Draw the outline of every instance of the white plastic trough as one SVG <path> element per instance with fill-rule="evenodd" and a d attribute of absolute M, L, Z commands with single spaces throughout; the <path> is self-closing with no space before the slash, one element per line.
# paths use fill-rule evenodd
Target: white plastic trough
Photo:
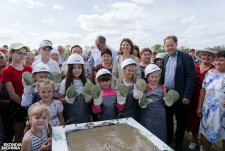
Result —
<path fill-rule="evenodd" d="M 94 122 L 90 122 L 96 126 L 105 122 L 124 124 L 125 124 L 129 125 L 138 129 L 140 133 L 141 134 L 154 144 L 159 150 L 164 151 L 173 151 L 173 149 L 172 149 L 158 138 L 144 127 L 133 119 L 134 118 L 121 118 L 123 119 L 114 120 L 110 120 Z M 87 129 L 87 127 L 85 125 L 88 123 L 81 123 L 83 124 L 79 124 L 75 125 L 76 124 L 66 125 L 63 129 L 63 126 L 55 127 L 53 127 L 52 136 L 52 151 L 69 151 L 68 148 L 67 142 L 66 133 L 76 130 L 81 129 Z"/>

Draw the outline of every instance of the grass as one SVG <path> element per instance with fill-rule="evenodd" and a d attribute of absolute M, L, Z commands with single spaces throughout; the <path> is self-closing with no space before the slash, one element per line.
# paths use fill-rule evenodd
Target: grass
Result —
<path fill-rule="evenodd" d="M 185 135 L 183 147 L 184 149 L 184 151 L 190 151 L 190 149 L 188 147 L 189 144 L 191 143 L 192 139 L 191 133 L 186 133 Z M 223 147 L 222 142 L 217 142 L 219 143 L 212 144 L 210 151 L 222 151 L 223 149 Z M 197 149 L 193 151 L 197 151 L 200 149 Z"/>
<path fill-rule="evenodd" d="M 188 151 L 192 151 L 192 150 L 189 149 L 188 147 L 192 140 L 192 136 L 190 132 L 188 134 L 186 131 L 184 138 L 183 147 L 183 151 Z M 222 140 L 221 142 L 217 142 L 217 143 L 211 145 L 211 147 L 210 151 L 222 151 L 223 149 Z M 174 117 L 174 130 L 176 130 L 176 121 Z M 176 144 L 172 144 L 171 148 L 172 146 L 172 149 L 175 145 Z M 199 151 L 199 148 L 198 148 L 193 151 L 195 151 Z M 200 141 L 200 136 L 199 139 Z M 175 137 L 175 134 L 174 135 Z M 175 143 L 175 140 L 174 141 Z"/>

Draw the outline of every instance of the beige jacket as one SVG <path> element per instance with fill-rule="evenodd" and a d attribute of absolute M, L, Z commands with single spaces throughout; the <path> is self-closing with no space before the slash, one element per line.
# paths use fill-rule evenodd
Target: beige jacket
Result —
<path fill-rule="evenodd" d="M 116 81 L 118 79 L 123 79 L 123 70 L 121 69 L 121 65 L 123 61 L 123 56 L 121 55 L 119 56 L 118 56 L 114 59 L 112 73 L 112 77 L 113 81 Z M 137 71 L 136 73 L 137 77 L 141 77 L 141 71 L 139 62 L 139 58 L 137 57 L 131 56 L 130 58 L 134 60 L 137 64 L 137 68 L 136 72 Z"/>

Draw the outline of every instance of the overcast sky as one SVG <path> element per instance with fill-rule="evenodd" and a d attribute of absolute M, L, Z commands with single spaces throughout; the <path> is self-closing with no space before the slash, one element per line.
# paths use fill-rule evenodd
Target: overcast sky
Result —
<path fill-rule="evenodd" d="M 39 44 L 42 40 L 48 39 L 52 41 L 54 46 L 61 45 L 72 44 L 70 45 L 78 44 L 83 47 L 87 45 L 89 46 L 94 45 L 95 38 L 99 35 L 105 36 L 107 40 L 107 44 L 118 50 L 120 42 L 124 37 L 129 38 L 136 44 L 141 47 L 150 47 L 155 43 L 163 44 L 163 38 L 167 35 L 173 34 L 177 35 L 179 45 L 200 49 L 208 46 L 221 45 L 225 44 L 225 0 L 123 0 L 36 0 L 0 0 L 0 45 L 7 44 L 14 42 L 21 42 L 33 48 L 37 48 Z"/>

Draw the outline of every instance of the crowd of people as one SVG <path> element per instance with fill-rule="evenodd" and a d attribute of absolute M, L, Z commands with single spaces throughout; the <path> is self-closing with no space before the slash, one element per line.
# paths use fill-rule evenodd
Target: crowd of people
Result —
<path fill-rule="evenodd" d="M 105 36 L 98 36 L 95 41 L 96 48 L 89 53 L 88 58 L 84 57 L 84 53 L 81 46 L 75 45 L 71 47 L 69 57 L 65 59 L 62 45 L 54 49 L 51 40 L 44 40 L 39 44 L 38 54 L 34 54 L 29 47 L 19 43 L 14 43 L 8 48 L 5 44 L 0 50 L 0 147 L 5 143 L 22 143 L 22 150 L 51 150 L 51 127 L 74 123 L 84 123 L 88 122 L 115 119 L 120 115 L 133 118 L 168 145 L 173 144 L 174 132 L 174 114 L 176 118 L 175 151 L 182 151 L 185 131 L 192 133 L 193 140 L 187 148 L 194 150 L 198 147 L 205 151 L 209 151 L 212 143 L 223 141 L 223 150 L 225 150 L 225 51 L 216 52 L 210 47 L 200 50 L 190 49 L 188 54 L 178 50 L 178 40 L 176 36 L 171 35 L 164 38 L 165 53 L 158 53 L 148 48 L 140 48 L 133 43 L 131 39 L 125 38 L 121 40 L 119 51 L 117 51 L 107 45 Z M 173 90 L 179 94 L 179 98 L 168 101 L 170 95 Z M 54 74 L 60 74 L 60 80 L 54 80 L 50 77 Z M 30 82 L 28 77 L 33 77 Z"/>

